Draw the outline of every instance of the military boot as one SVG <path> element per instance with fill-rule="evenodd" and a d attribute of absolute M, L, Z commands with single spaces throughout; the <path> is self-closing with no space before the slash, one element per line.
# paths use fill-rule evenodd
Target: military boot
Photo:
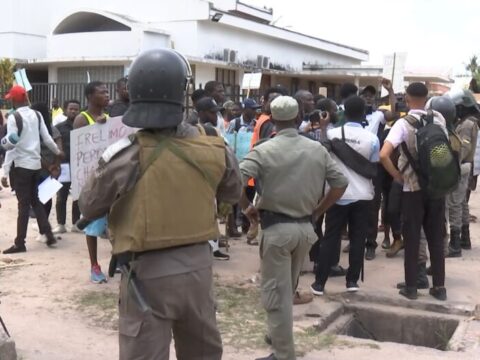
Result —
<path fill-rule="evenodd" d="M 446 257 L 452 258 L 453 257 L 461 257 L 462 255 L 462 250 L 460 242 L 461 240 L 460 233 L 460 229 L 455 227 L 450 227 L 450 240 L 448 248 L 448 253 Z"/>
<path fill-rule="evenodd" d="M 395 256 L 398 252 L 404 248 L 404 242 L 401 236 L 402 235 L 394 235 L 394 241 L 389 250 L 387 251 L 386 256 L 389 258 L 391 258 Z"/>
<path fill-rule="evenodd" d="M 240 238 L 242 235 L 238 230 L 236 225 L 235 216 L 232 212 L 231 214 L 229 214 L 227 218 L 226 229 L 226 235 L 231 238 Z"/>
<path fill-rule="evenodd" d="M 471 245 L 470 235 L 469 226 L 467 223 L 467 225 L 463 225 L 461 229 L 461 238 L 460 245 L 461 243 L 461 248 L 467 250 L 471 250 L 472 246 Z"/>

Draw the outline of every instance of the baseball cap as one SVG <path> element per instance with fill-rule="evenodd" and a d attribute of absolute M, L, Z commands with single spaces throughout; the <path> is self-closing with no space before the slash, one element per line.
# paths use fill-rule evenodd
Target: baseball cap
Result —
<path fill-rule="evenodd" d="M 246 98 L 243 102 L 243 107 L 246 108 L 253 109 L 257 109 L 261 108 L 261 104 L 260 106 L 254 99 L 250 98 Z"/>
<path fill-rule="evenodd" d="M 277 121 L 287 121 L 294 120 L 298 115 L 299 110 L 298 103 L 295 99 L 289 96 L 279 96 L 271 102 L 271 108 L 272 118 Z"/>
<path fill-rule="evenodd" d="M 216 112 L 222 109 L 219 107 L 213 98 L 209 97 L 206 97 L 199 100 L 196 105 L 196 110 L 199 111 L 212 111 Z"/>
<path fill-rule="evenodd" d="M 23 87 L 18 85 L 14 85 L 6 95 L 4 100 L 10 100 L 14 101 L 19 102 L 26 100 L 26 91 Z"/>

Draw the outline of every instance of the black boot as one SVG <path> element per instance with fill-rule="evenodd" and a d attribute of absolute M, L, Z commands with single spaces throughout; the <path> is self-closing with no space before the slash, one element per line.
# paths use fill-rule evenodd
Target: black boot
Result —
<path fill-rule="evenodd" d="M 227 237 L 234 238 L 239 238 L 243 235 L 238 231 L 236 224 L 235 217 L 233 213 L 230 213 L 227 218 L 226 229 L 226 233 Z"/>
<path fill-rule="evenodd" d="M 460 229 L 455 227 L 450 227 L 450 242 L 448 247 L 449 253 L 448 251 L 447 257 L 461 257 L 462 255 L 461 249 L 462 250 L 460 242 L 461 241 L 460 234 Z"/>
<path fill-rule="evenodd" d="M 467 223 L 467 225 L 463 225 L 461 229 L 461 238 L 460 245 L 461 243 L 461 248 L 467 250 L 471 250 L 472 246 L 471 245 L 470 235 L 469 226 Z"/>
<path fill-rule="evenodd" d="M 429 281 L 427 275 L 426 263 L 421 263 L 417 265 L 417 279 L 416 286 L 417 284 L 417 289 L 428 289 L 429 287 Z M 397 288 L 400 289 L 404 289 L 406 286 L 405 282 L 402 282 L 397 284 Z"/>

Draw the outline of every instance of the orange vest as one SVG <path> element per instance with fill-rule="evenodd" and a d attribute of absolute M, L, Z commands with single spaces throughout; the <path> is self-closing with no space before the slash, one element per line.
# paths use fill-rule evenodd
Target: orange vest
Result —
<path fill-rule="evenodd" d="M 254 128 L 253 134 L 252 136 L 250 150 L 251 148 L 252 150 L 255 145 L 260 139 L 260 132 L 262 125 L 266 122 L 270 120 L 270 115 L 265 114 L 261 114 L 257 120 L 256 119 L 256 124 Z M 255 185 L 254 180 L 252 177 L 248 182 L 248 186 L 254 187 Z"/>

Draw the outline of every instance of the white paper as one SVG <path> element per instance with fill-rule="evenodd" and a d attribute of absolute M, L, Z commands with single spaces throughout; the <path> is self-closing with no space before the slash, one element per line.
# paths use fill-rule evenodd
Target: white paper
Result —
<path fill-rule="evenodd" d="M 49 177 L 43 181 L 38 187 L 38 197 L 41 203 L 44 204 L 48 202 L 63 186 L 60 182 L 53 178 Z"/>
<path fill-rule="evenodd" d="M 383 72 L 382 77 L 391 81 L 395 93 L 403 93 L 405 90 L 404 76 L 406 63 L 407 53 L 398 52 L 391 55 L 385 56 L 384 59 Z M 381 96 L 383 97 L 389 94 L 382 86 L 382 91 Z"/>
<path fill-rule="evenodd" d="M 64 163 L 60 165 L 61 167 L 61 172 L 59 177 L 58 180 L 61 183 L 67 183 L 71 182 L 70 167 L 71 166 L 67 163 Z"/>
<path fill-rule="evenodd" d="M 25 69 L 20 69 L 14 73 L 15 80 L 17 84 L 18 85 L 22 86 L 27 92 L 32 90 L 32 87 L 27 77 Z"/>
<path fill-rule="evenodd" d="M 244 75 L 242 83 L 242 89 L 250 90 L 259 89 L 261 84 L 262 73 L 249 73 Z"/>

